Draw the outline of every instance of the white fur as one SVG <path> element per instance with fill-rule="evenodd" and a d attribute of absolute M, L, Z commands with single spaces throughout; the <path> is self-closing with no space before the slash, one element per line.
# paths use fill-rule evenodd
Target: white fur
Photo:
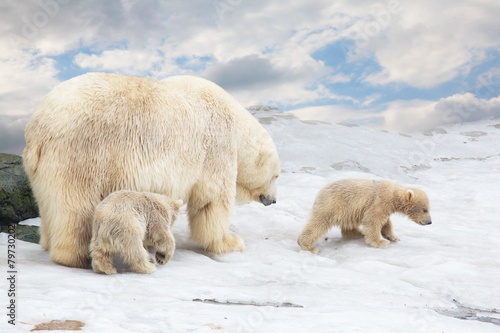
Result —
<path fill-rule="evenodd" d="M 129 265 L 133 272 L 142 273 L 151 273 L 156 270 L 153 259 L 149 257 L 146 248 L 151 247 L 156 250 L 156 262 L 161 265 L 165 265 L 172 257 L 175 249 L 175 240 L 170 230 L 179 212 L 179 207 L 183 204 L 182 200 L 173 201 L 168 197 L 154 193 L 121 190 L 111 194 L 98 204 L 94 214 L 90 247 L 93 268 L 96 273 L 113 274 L 117 272 L 113 265 L 113 257 L 118 254 L 122 256 Z"/>
<path fill-rule="evenodd" d="M 280 172 L 278 155 L 272 139 L 256 119 L 225 91 L 213 83 L 203 79 L 189 76 L 178 77 L 160 82 L 148 79 L 101 73 L 89 73 L 61 83 L 42 99 L 26 127 L 24 161 L 41 213 L 41 244 L 44 249 L 49 250 L 53 261 L 69 266 L 88 267 L 90 263 L 89 248 L 92 215 L 96 205 L 111 192 L 122 189 L 160 193 L 187 202 L 192 237 L 206 250 L 221 253 L 244 249 L 244 243 L 239 237 L 228 232 L 232 207 L 237 193 L 239 199 L 256 200 L 262 195 L 272 199 L 274 194 L 271 184 Z"/>

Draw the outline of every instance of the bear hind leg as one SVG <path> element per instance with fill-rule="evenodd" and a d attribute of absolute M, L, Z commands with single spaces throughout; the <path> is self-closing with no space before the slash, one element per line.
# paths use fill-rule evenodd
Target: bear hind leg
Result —
<path fill-rule="evenodd" d="M 113 265 L 112 260 L 113 262 L 113 254 L 108 251 L 99 248 L 95 248 L 92 252 L 92 266 L 93 270 L 97 273 L 111 274 L 115 274 L 117 273 L 116 269 Z"/>
<path fill-rule="evenodd" d="M 134 272 L 148 274 L 156 271 L 156 267 L 153 261 L 149 257 L 149 253 L 145 248 L 142 239 L 136 238 L 127 243 L 126 248 L 124 245 L 121 252 L 126 262 L 130 265 L 130 269 Z"/>

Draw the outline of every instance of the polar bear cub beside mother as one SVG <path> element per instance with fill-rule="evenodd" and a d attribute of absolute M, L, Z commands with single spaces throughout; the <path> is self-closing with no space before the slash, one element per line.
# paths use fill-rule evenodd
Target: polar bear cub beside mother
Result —
<path fill-rule="evenodd" d="M 24 164 L 39 206 L 42 221 L 40 229 L 42 248 L 50 251 L 51 259 L 58 263 L 75 267 L 90 267 L 89 249 L 92 215 L 97 204 L 110 193 L 122 189 L 158 193 L 186 202 L 191 235 L 205 250 L 217 253 L 244 250 L 243 240 L 228 231 L 231 213 L 235 198 L 240 202 L 259 201 L 266 205 L 276 201 L 276 179 L 280 172 L 279 159 L 273 140 L 255 118 L 229 94 L 217 85 L 204 79 L 187 76 L 175 77 L 163 81 L 101 73 L 89 73 L 66 81 L 56 86 L 39 103 L 25 130 L 26 146 L 24 153 Z"/>
<path fill-rule="evenodd" d="M 165 265 L 172 257 L 175 249 L 175 240 L 171 232 L 171 227 L 177 217 L 182 200 L 173 201 L 168 197 L 154 193 L 120 190 L 109 195 L 102 202 L 97 205 L 94 215 L 90 248 L 93 270 L 99 273 L 112 274 L 117 272 L 113 265 L 113 256 L 121 254 L 133 272 L 144 273 L 150 273 L 156 270 L 153 260 L 149 258 L 147 247 L 151 247 L 155 249 L 156 262 L 161 265 Z"/>

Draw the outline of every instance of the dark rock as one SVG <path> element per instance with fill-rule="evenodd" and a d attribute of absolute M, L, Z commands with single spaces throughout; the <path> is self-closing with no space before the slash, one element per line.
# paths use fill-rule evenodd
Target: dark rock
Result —
<path fill-rule="evenodd" d="M 40 237 L 38 231 L 39 227 L 35 226 L 13 224 L 12 226 L 0 226 L 0 231 L 5 233 L 14 234 L 16 239 L 24 241 L 38 244 Z"/>
<path fill-rule="evenodd" d="M 22 162 L 22 157 L 10 154 L 0 153 L 0 225 L 6 225 L 12 223 L 16 223 L 23 220 L 39 216 L 38 209 L 29 182 L 27 175 L 25 173 Z"/>

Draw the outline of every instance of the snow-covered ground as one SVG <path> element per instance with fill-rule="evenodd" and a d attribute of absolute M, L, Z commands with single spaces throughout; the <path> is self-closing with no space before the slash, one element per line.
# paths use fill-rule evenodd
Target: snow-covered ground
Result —
<path fill-rule="evenodd" d="M 301 121 L 293 115 L 259 111 L 256 115 L 272 135 L 280 153 L 282 172 L 279 182 L 278 204 L 267 207 L 254 203 L 235 207 L 231 229 L 245 240 L 247 248 L 243 253 L 216 255 L 203 252 L 189 238 L 186 214 L 181 214 L 173 229 L 178 246 L 171 261 L 151 275 L 131 274 L 124 264 L 119 265 L 120 274 L 109 276 L 96 274 L 89 269 L 75 269 L 53 264 L 39 245 L 16 241 L 16 285 L 17 326 L 7 325 L 7 293 L 3 292 L 1 332 L 24 332 L 33 329 L 35 325 L 53 320 L 76 320 L 84 323 L 82 330 L 88 332 L 445 332 L 500 332 L 500 124 L 500 120 L 449 126 L 429 133 L 404 135 L 382 132 L 369 128 Z M 306 222 L 316 194 L 321 187 L 332 181 L 352 177 L 391 180 L 424 189 L 430 197 L 433 225 L 418 226 L 400 215 L 393 218 L 395 230 L 401 241 L 384 250 L 370 247 L 362 240 L 341 240 L 339 229 L 331 229 L 319 243 L 319 255 L 301 251 L 295 241 Z M 0 247 L 4 276 L 0 278 L 3 291 L 8 289 L 7 234 L 0 234 Z"/>

